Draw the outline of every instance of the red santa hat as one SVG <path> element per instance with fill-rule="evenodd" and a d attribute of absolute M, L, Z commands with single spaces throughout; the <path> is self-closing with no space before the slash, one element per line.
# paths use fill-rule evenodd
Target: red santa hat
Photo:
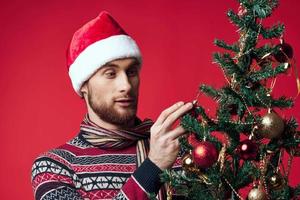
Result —
<path fill-rule="evenodd" d="M 87 23 L 78 30 L 74 34 L 67 52 L 67 65 L 69 70 L 69 74 L 74 89 L 78 95 L 82 96 L 80 90 L 84 82 L 88 80 L 97 70 L 109 62 L 117 59 L 133 57 L 138 59 L 141 63 L 141 53 L 136 43 L 121 27 L 112 17 L 109 13 L 103 11 L 94 19 Z"/>

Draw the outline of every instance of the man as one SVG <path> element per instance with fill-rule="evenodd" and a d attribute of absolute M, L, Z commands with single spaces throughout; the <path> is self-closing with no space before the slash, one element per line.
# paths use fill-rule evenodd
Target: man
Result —
<path fill-rule="evenodd" d="M 86 24 L 75 33 L 69 46 L 67 58 L 70 76 L 74 89 L 85 101 L 87 108 L 87 114 L 80 126 L 80 133 L 74 139 L 59 147 L 41 155 L 35 160 L 32 171 L 32 181 L 35 199 L 149 199 L 150 194 L 158 194 L 159 199 L 165 199 L 165 191 L 158 175 L 164 170 L 176 165 L 179 148 L 178 138 L 186 132 L 181 126 L 171 129 L 177 119 L 192 108 L 192 103 L 178 102 L 162 112 L 154 124 L 149 120 L 141 121 L 136 117 L 139 87 L 139 74 L 141 66 L 141 54 L 136 43 L 107 12 L 102 12 L 99 16 Z"/>

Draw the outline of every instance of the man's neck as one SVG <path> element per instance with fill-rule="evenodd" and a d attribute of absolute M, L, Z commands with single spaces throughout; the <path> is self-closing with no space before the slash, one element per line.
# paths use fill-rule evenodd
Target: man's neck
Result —
<path fill-rule="evenodd" d="M 97 125 L 103 128 L 110 130 L 118 130 L 130 127 L 133 127 L 134 125 L 134 119 L 132 120 L 127 124 L 126 123 L 126 127 L 124 126 L 119 125 L 110 123 L 103 120 L 96 114 L 91 110 L 88 111 L 88 116 L 91 121 Z"/>

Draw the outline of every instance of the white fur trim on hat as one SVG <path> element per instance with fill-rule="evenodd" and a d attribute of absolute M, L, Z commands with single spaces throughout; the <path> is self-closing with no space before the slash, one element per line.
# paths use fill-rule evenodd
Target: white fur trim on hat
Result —
<path fill-rule="evenodd" d="M 117 59 L 133 57 L 137 58 L 141 63 L 141 54 L 139 49 L 136 43 L 130 36 L 126 35 L 115 35 L 101 40 L 94 43 L 89 46 L 82 52 L 79 55 L 71 65 L 69 69 L 69 75 L 71 79 L 72 83 L 74 89 L 78 95 L 82 96 L 80 90 L 84 82 L 88 80 L 94 73 L 104 65 L 109 62 Z"/>

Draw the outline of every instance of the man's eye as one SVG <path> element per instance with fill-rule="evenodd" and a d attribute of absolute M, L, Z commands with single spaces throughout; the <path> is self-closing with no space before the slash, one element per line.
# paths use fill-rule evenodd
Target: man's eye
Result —
<path fill-rule="evenodd" d="M 110 72 L 106 72 L 105 75 L 109 78 L 111 78 L 115 76 L 117 74 L 115 72 L 111 71 Z"/>
<path fill-rule="evenodd" d="M 130 76 L 136 76 L 138 74 L 138 70 L 136 69 L 131 69 L 127 71 L 127 75 Z"/>

